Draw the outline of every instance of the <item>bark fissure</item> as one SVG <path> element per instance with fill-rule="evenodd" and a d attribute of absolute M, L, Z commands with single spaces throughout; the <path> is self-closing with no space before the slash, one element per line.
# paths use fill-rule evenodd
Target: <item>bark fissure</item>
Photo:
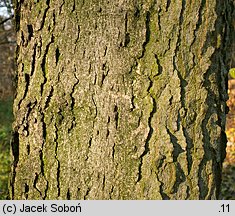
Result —
<path fill-rule="evenodd" d="M 150 19 L 151 13 L 148 11 L 147 10 L 145 17 L 145 21 L 146 19 L 145 24 L 145 29 L 146 27 L 145 32 L 146 30 L 145 35 L 145 40 L 142 45 L 142 53 L 140 57 L 139 58 L 139 59 L 143 58 L 146 50 L 146 47 L 150 40 Z"/>
<path fill-rule="evenodd" d="M 47 6 L 44 10 L 43 16 L 42 17 L 41 24 L 38 30 L 36 31 L 41 31 L 43 29 L 45 22 L 45 21 L 47 17 L 47 13 L 50 8 L 50 0 L 46 0 L 46 6 Z"/>
<path fill-rule="evenodd" d="M 147 91 L 151 98 L 152 104 L 152 109 L 149 115 L 148 122 L 149 131 L 146 139 L 144 145 L 144 150 L 142 154 L 140 155 L 139 160 L 140 158 L 139 169 L 137 181 L 138 183 L 142 178 L 142 171 L 143 159 L 150 151 L 149 144 L 150 146 L 150 141 L 154 132 L 154 130 L 151 123 L 154 115 L 155 114 L 157 109 L 156 102 L 155 98 L 152 96 L 151 95 L 150 91 L 152 87 L 153 83 L 151 79 L 149 79 L 149 86 Z"/>
<path fill-rule="evenodd" d="M 177 137 L 172 134 L 169 129 L 170 128 L 166 128 L 166 130 L 170 137 L 171 142 L 173 145 L 173 162 L 177 162 L 177 159 L 180 154 L 184 152 L 184 151 L 181 146 L 178 142 Z"/>
<path fill-rule="evenodd" d="M 58 139 L 59 138 L 58 131 L 59 131 L 57 126 L 55 123 L 55 141 L 54 139 L 55 143 L 55 159 L 57 163 L 57 171 L 56 175 L 57 183 L 57 189 L 58 193 L 57 196 L 60 197 L 60 161 L 58 157 L 58 144 L 59 146 Z"/>
<path fill-rule="evenodd" d="M 50 45 L 53 43 L 54 43 L 54 35 L 52 34 L 49 42 L 46 46 L 43 57 L 42 58 L 41 68 L 43 73 L 44 80 L 42 84 L 41 85 L 41 96 L 42 96 L 44 88 L 45 83 L 46 85 L 47 80 L 47 76 L 48 70 L 47 72 L 46 66 L 47 62 L 46 61 Z"/>
<path fill-rule="evenodd" d="M 196 41 L 197 37 L 197 33 L 200 28 L 202 24 L 203 11 L 206 5 L 206 0 L 201 0 L 201 3 L 200 3 L 198 12 L 197 21 L 193 34 L 194 37 L 192 38 L 194 38 L 191 44 L 190 45 L 190 52 L 193 46 Z"/>
<path fill-rule="evenodd" d="M 34 75 L 35 69 L 36 58 L 37 50 L 37 44 L 36 42 L 33 48 L 33 53 L 31 65 L 31 75 L 30 73 L 31 77 Z"/>
<path fill-rule="evenodd" d="M 38 173 L 35 173 L 35 177 L 33 182 L 33 186 L 39 193 L 41 197 L 43 197 L 41 192 L 38 188 L 37 185 L 39 177 Z"/>
<path fill-rule="evenodd" d="M 50 102 L 53 96 L 54 89 L 52 85 L 50 88 L 50 90 L 48 96 L 46 96 L 46 99 L 44 109 L 45 111 L 49 106 Z"/>
<path fill-rule="evenodd" d="M 19 133 L 15 132 L 13 132 L 11 143 L 11 150 L 13 157 L 12 175 L 12 176 L 10 184 L 11 194 L 13 200 L 15 197 L 15 192 L 14 187 L 16 176 L 16 170 L 19 159 Z"/>

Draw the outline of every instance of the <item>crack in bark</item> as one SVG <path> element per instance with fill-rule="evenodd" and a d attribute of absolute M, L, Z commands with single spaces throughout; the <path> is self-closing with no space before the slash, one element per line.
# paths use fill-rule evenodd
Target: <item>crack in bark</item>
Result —
<path fill-rule="evenodd" d="M 14 131 L 12 135 L 12 138 L 10 143 L 11 147 L 11 149 L 13 157 L 12 172 L 12 176 L 10 184 L 11 188 L 12 199 L 14 199 L 14 187 L 16 175 L 16 170 L 19 159 L 19 133 L 15 131 Z"/>
<path fill-rule="evenodd" d="M 25 84 L 25 88 L 23 97 L 21 98 L 18 104 L 18 109 L 20 109 L 21 104 L 26 97 L 26 95 L 27 95 L 30 82 L 30 75 L 26 73 L 24 74 Z"/>
<path fill-rule="evenodd" d="M 36 56 L 37 50 L 37 43 L 35 43 L 33 49 L 33 54 L 31 64 L 31 71 L 30 76 L 32 77 L 34 73 L 35 69 Z"/>
<path fill-rule="evenodd" d="M 28 33 L 28 43 L 30 41 L 33 36 L 33 27 L 30 23 L 30 25 L 27 25 Z"/>
<path fill-rule="evenodd" d="M 86 200 L 88 196 L 91 189 L 88 187 L 86 192 L 84 196 L 84 200 Z"/>
<path fill-rule="evenodd" d="M 159 186 L 160 191 L 159 191 L 163 200 L 170 200 L 170 197 L 165 193 L 163 188 L 164 184 L 159 178 L 157 174 L 156 177 L 159 183 L 160 183 L 160 188 Z M 163 171 L 164 173 L 164 170 Z"/>
<path fill-rule="evenodd" d="M 190 45 L 190 49 L 188 50 L 191 50 L 193 45 L 196 41 L 196 33 L 197 33 L 199 29 L 202 24 L 202 19 L 203 13 L 202 15 L 203 9 L 204 9 L 206 4 L 206 0 L 201 0 L 201 3 L 199 7 L 198 15 L 198 19 L 196 24 L 196 28 L 194 30 L 193 35 L 194 37 L 192 38 L 194 38 L 191 44 Z"/>
<path fill-rule="evenodd" d="M 67 200 L 70 200 L 71 198 L 71 196 L 69 188 L 68 187 L 67 195 L 66 193 Z"/>
<path fill-rule="evenodd" d="M 25 199 L 27 200 L 28 199 L 29 185 L 26 183 L 24 183 L 24 191 Z"/>
<path fill-rule="evenodd" d="M 42 194 L 41 191 L 37 188 L 37 184 L 39 177 L 38 173 L 35 173 L 35 178 L 34 179 L 33 186 L 39 193 L 42 198 Z"/>
<path fill-rule="evenodd" d="M 72 126 L 68 127 L 68 132 L 69 134 L 76 125 L 76 119 L 74 116 L 72 119 L 71 125 Z"/>
<path fill-rule="evenodd" d="M 150 89 L 151 89 L 153 85 L 153 81 L 149 78 L 150 84 L 147 90 L 151 98 L 152 102 L 152 109 L 149 115 L 148 122 L 149 131 L 144 145 L 144 150 L 142 154 L 140 155 L 140 159 L 138 177 L 136 183 L 140 181 L 142 178 L 142 172 L 143 160 L 144 156 L 145 156 L 150 152 L 150 148 L 149 147 L 150 141 L 152 137 L 154 130 L 151 123 L 154 115 L 155 114 L 157 110 L 156 101 L 154 97 L 152 95 L 151 97 Z"/>
<path fill-rule="evenodd" d="M 156 75 L 154 76 L 158 76 L 161 75 L 163 71 L 163 67 L 161 66 L 160 61 L 157 55 L 155 53 L 154 56 L 155 57 L 158 68 L 158 71 Z"/>
<path fill-rule="evenodd" d="M 175 193 L 176 194 L 179 190 L 179 188 L 180 184 L 181 184 L 186 181 L 186 177 L 184 172 L 179 162 L 177 162 L 175 166 L 176 168 L 176 181 L 174 183 L 171 193 Z"/>
<path fill-rule="evenodd" d="M 115 126 L 116 130 L 118 128 L 119 120 L 119 114 L 117 105 L 115 105 L 114 108 L 114 114 Z"/>
<path fill-rule="evenodd" d="M 81 33 L 80 25 L 77 25 L 77 36 L 75 40 L 75 49 L 77 47 L 78 41 L 80 38 L 80 31 Z"/>
<path fill-rule="evenodd" d="M 111 185 L 111 189 L 109 193 L 109 196 L 111 200 L 112 198 L 112 194 L 114 191 L 114 185 Z"/>
<path fill-rule="evenodd" d="M 161 22 L 161 14 L 162 10 L 160 5 L 157 13 L 158 26 L 160 34 L 162 29 Z"/>
<path fill-rule="evenodd" d="M 75 94 L 75 89 L 78 84 L 79 84 L 80 81 L 77 77 L 75 72 L 74 74 L 74 78 L 75 76 L 76 81 L 73 85 L 71 93 L 70 92 L 71 102 L 70 107 L 71 111 L 73 111 L 75 104 L 75 98 L 73 96 L 74 92 Z"/>
<path fill-rule="evenodd" d="M 44 166 L 43 153 L 43 145 L 39 151 L 39 156 L 41 163 L 41 167 L 40 165 L 42 175 L 45 176 L 44 170 Z"/>
<path fill-rule="evenodd" d="M 43 200 L 44 199 L 46 198 L 48 189 L 48 183 L 49 185 L 48 181 L 45 176 L 44 167 L 45 166 L 44 163 L 43 155 L 44 145 L 46 141 L 46 124 L 44 120 L 45 117 L 43 112 L 40 107 L 39 112 L 42 116 L 41 118 L 42 126 L 42 136 L 43 138 L 41 148 L 39 151 L 39 156 L 41 164 L 40 165 L 41 173 L 43 177 L 44 177 L 47 184 L 46 186 L 44 198 L 43 196 Z"/>
<path fill-rule="evenodd" d="M 49 189 L 49 183 L 46 179 L 46 185 L 45 194 L 43 198 L 41 199 L 45 200 L 47 196 L 47 193 Z"/>
<path fill-rule="evenodd" d="M 54 43 L 54 36 L 52 33 L 51 38 L 49 42 L 46 46 L 44 54 L 42 60 L 41 64 L 41 68 L 43 73 L 44 80 L 42 84 L 41 85 L 41 96 L 42 96 L 44 88 L 44 84 L 45 85 L 47 81 L 47 77 L 46 73 L 47 75 L 46 66 L 46 60 L 50 45 L 53 43 Z"/>
<path fill-rule="evenodd" d="M 61 15 L 62 9 L 63 5 L 64 7 L 65 1 L 66 0 L 63 0 L 62 4 L 59 6 L 59 15 Z M 73 11 L 72 10 L 72 12 L 73 12 Z"/>
<path fill-rule="evenodd" d="M 58 47 L 57 46 L 55 55 L 56 63 L 55 61 L 56 65 L 56 67 L 59 61 L 60 53 L 60 52 Z"/>
<path fill-rule="evenodd" d="M 112 156 L 114 162 L 115 150 L 115 144 L 116 146 L 115 142 L 112 147 Z"/>
<path fill-rule="evenodd" d="M 60 195 L 60 162 L 58 158 L 58 144 L 59 146 L 58 139 L 58 133 L 59 131 L 57 126 L 55 123 L 55 130 L 56 128 L 55 133 L 55 137 L 56 135 L 54 142 L 55 140 L 55 158 L 57 162 L 57 184 L 58 198 Z"/>
<path fill-rule="evenodd" d="M 43 29 L 45 22 L 48 10 L 49 10 L 50 6 L 50 0 L 46 0 L 46 3 L 47 7 L 44 11 L 44 13 L 42 17 L 41 25 L 39 29 L 36 31 L 41 31 Z"/>
<path fill-rule="evenodd" d="M 167 0 L 166 9 L 165 11 L 168 12 L 171 2 L 171 0 Z"/>
<path fill-rule="evenodd" d="M 44 110 L 48 108 L 52 97 L 53 95 L 54 90 L 53 86 L 51 86 L 48 96 L 46 96 L 45 107 L 44 105 Z"/>
<path fill-rule="evenodd" d="M 138 59 L 140 59 L 144 56 L 146 49 L 146 45 L 149 43 L 150 39 L 150 15 L 151 15 L 149 11 L 147 11 L 146 14 L 146 20 L 145 25 L 146 29 L 145 40 L 142 45 L 142 53 Z"/>
<path fill-rule="evenodd" d="M 177 162 L 177 159 L 180 154 L 184 152 L 184 151 L 178 142 L 178 140 L 170 131 L 166 126 L 166 130 L 169 136 L 170 136 L 170 140 L 173 145 L 173 162 Z"/>
<path fill-rule="evenodd" d="M 193 141 L 190 137 L 185 127 L 182 127 L 183 132 L 184 136 L 186 139 L 187 146 L 186 147 L 187 162 L 188 164 L 188 174 L 190 174 L 192 168 L 193 162 L 192 154 L 191 150 L 192 150 L 194 146 Z"/>

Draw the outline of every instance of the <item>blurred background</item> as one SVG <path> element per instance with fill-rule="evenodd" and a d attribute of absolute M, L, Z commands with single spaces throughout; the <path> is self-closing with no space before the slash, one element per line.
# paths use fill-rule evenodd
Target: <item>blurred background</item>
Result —
<path fill-rule="evenodd" d="M 8 195 L 8 179 L 10 171 L 11 162 L 10 161 L 10 150 L 11 128 L 13 117 L 12 111 L 14 92 L 13 78 L 15 74 L 14 54 L 16 42 L 15 42 L 16 39 L 14 27 L 13 10 L 12 0 L 0 0 L 0 199 L 7 199 Z M 223 172 L 222 179 L 223 177 L 221 199 L 235 199 L 235 79 L 231 76 L 229 76 L 228 87 L 229 99 L 227 103 L 230 109 L 227 118 L 226 132 L 228 139 L 226 160 L 223 165 Z M 233 45 L 232 52 L 233 56 L 231 56 L 232 61 L 231 64 L 231 68 L 235 67 L 235 42 Z M 235 18 L 234 20 L 234 29 L 235 27 Z"/>
<path fill-rule="evenodd" d="M 8 178 L 10 170 L 10 147 L 11 129 L 11 125 L 13 121 L 12 109 L 13 101 L 14 90 L 13 85 L 13 77 L 15 70 L 14 58 L 15 42 L 15 34 L 13 20 L 13 8 L 11 0 L 0 0 L 0 199 L 6 199 L 7 197 Z"/>

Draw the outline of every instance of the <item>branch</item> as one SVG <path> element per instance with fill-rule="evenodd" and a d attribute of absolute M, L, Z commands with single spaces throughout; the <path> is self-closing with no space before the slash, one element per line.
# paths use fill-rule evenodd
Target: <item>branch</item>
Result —
<path fill-rule="evenodd" d="M 14 15 L 11 15 L 10 17 L 0 22 L 0 25 L 4 24 L 6 22 L 14 17 Z"/>

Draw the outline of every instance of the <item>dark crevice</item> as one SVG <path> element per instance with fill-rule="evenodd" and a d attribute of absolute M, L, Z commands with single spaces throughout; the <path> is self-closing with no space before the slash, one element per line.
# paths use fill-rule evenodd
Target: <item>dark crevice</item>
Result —
<path fill-rule="evenodd" d="M 39 110 L 42 116 L 41 120 L 42 124 L 42 135 L 43 137 L 41 149 L 39 150 L 39 154 L 41 165 L 40 163 L 41 173 L 44 178 L 45 177 L 44 168 L 45 164 L 44 163 L 44 157 L 43 155 L 44 145 L 46 141 L 46 124 L 44 120 L 44 114 L 41 109 Z M 46 179 L 47 185 L 45 190 L 45 194 L 43 198 L 44 199 L 46 198 L 47 194 L 46 195 L 48 188 L 48 182 Z"/>
<path fill-rule="evenodd" d="M 170 200 L 170 197 L 165 193 L 163 188 L 164 184 L 164 183 L 158 180 L 160 183 L 160 193 L 162 197 L 163 200 Z"/>
<path fill-rule="evenodd" d="M 205 155 L 204 154 L 202 161 L 200 163 L 198 172 L 199 172 L 198 178 L 199 194 L 199 199 L 201 200 L 205 200 L 207 194 L 209 190 L 207 186 L 207 182 L 206 184 L 204 177 L 203 179 L 203 171 L 205 168 L 207 160 L 206 159 Z"/>
<path fill-rule="evenodd" d="M 77 37 L 75 41 L 75 46 L 76 46 L 80 37 L 80 33 L 81 29 L 80 30 L 80 25 L 77 25 Z"/>
<path fill-rule="evenodd" d="M 21 25 L 20 26 L 21 20 L 21 15 L 20 17 L 21 13 L 20 14 L 21 10 L 21 3 L 17 1 L 15 1 L 15 13 L 14 17 L 15 21 L 15 28 L 17 33 L 20 29 Z"/>
<path fill-rule="evenodd" d="M 59 48 L 57 46 L 56 51 L 56 56 L 55 54 L 56 60 L 56 65 L 57 65 L 59 60 L 60 54 Z"/>
<path fill-rule="evenodd" d="M 27 155 L 31 154 L 30 153 L 30 145 L 28 143 L 26 147 L 27 149 Z"/>
<path fill-rule="evenodd" d="M 70 94 L 71 100 L 71 107 L 70 105 L 71 109 L 72 110 L 73 110 L 75 105 L 75 97 L 74 99 L 73 95 L 75 91 L 76 86 L 79 84 L 79 80 L 76 76 L 74 72 L 74 75 L 76 79 L 76 81 L 73 86 L 72 90 Z"/>
<path fill-rule="evenodd" d="M 75 0 L 73 2 L 72 12 L 71 10 L 72 14 L 75 10 L 76 12 L 76 4 Z"/>
<path fill-rule="evenodd" d="M 18 107 L 19 110 L 20 108 L 20 106 L 23 100 L 25 99 L 28 92 L 29 85 L 30 79 L 30 75 L 26 73 L 24 74 L 25 82 L 25 89 L 24 94 L 22 98 L 19 102 Z"/>
<path fill-rule="evenodd" d="M 157 55 L 155 53 L 156 64 L 157 62 L 158 70 L 156 76 L 161 75 L 163 71 L 163 67 L 161 66 L 160 61 Z"/>
<path fill-rule="evenodd" d="M 40 165 L 41 169 L 41 172 L 44 177 L 44 166 L 43 155 L 43 151 L 41 150 L 39 150 L 39 155 L 41 163 L 41 167 Z"/>
<path fill-rule="evenodd" d="M 160 6 L 157 13 L 158 21 L 158 25 L 159 31 L 160 33 L 162 29 L 161 22 L 161 14 L 162 10 Z"/>
<path fill-rule="evenodd" d="M 102 188 L 104 192 L 105 189 L 105 175 L 103 175 L 102 182 Z"/>
<path fill-rule="evenodd" d="M 114 108 L 114 114 L 115 116 L 114 117 L 116 130 L 118 128 L 119 120 L 119 114 L 117 105 L 115 105 Z"/>
<path fill-rule="evenodd" d="M 193 141 L 190 137 L 186 129 L 186 128 L 183 127 L 183 132 L 184 136 L 186 139 L 187 146 L 186 147 L 187 162 L 188 164 L 188 174 L 189 174 L 192 168 L 193 161 L 192 156 L 192 150 L 194 146 Z"/>
<path fill-rule="evenodd" d="M 124 42 L 123 46 L 126 47 L 127 47 L 130 42 L 130 34 L 128 32 L 128 16 L 126 12 L 125 17 L 125 35 Z"/>
<path fill-rule="evenodd" d="M 39 31 L 43 29 L 45 22 L 48 10 L 49 10 L 50 6 L 50 0 L 46 0 L 46 2 L 47 8 L 45 8 L 44 13 L 42 19 L 40 28 L 37 30 Z"/>
<path fill-rule="evenodd" d="M 69 188 L 68 187 L 67 196 L 66 194 L 67 200 L 69 200 L 71 199 L 71 196 Z"/>
<path fill-rule="evenodd" d="M 144 55 L 146 50 L 146 46 L 150 40 L 150 15 L 151 15 L 149 11 L 147 11 L 146 14 L 146 23 L 145 21 L 146 31 L 145 40 L 142 46 L 142 53 L 140 57 L 138 57 L 138 59 L 142 58 Z"/>
<path fill-rule="evenodd" d="M 89 193 L 91 189 L 89 188 L 87 188 L 86 194 L 84 195 L 84 199 L 85 201 L 88 197 Z"/>
<path fill-rule="evenodd" d="M 88 148 L 90 148 L 92 144 L 92 139 L 91 137 L 88 144 Z"/>
<path fill-rule="evenodd" d="M 202 159 L 199 165 L 198 177 L 199 195 L 199 199 L 203 200 L 205 199 L 207 194 L 208 194 L 209 189 L 206 180 L 202 177 L 205 177 L 203 173 L 203 172 L 205 169 L 206 164 L 209 159 L 210 161 L 210 154 L 211 156 L 210 150 L 211 152 L 210 145 L 210 135 L 206 127 L 209 120 L 211 114 L 207 111 L 204 119 L 202 122 L 201 128 L 203 135 L 203 146 L 204 154 Z M 207 101 L 208 103 L 208 98 Z"/>
<path fill-rule="evenodd" d="M 46 181 L 47 182 L 44 196 L 42 199 L 45 200 L 47 198 L 47 194 L 49 187 L 49 183 L 50 182 Z"/>
<path fill-rule="evenodd" d="M 151 139 L 154 131 L 152 126 L 151 122 L 155 113 L 156 113 L 157 109 L 156 101 L 154 97 L 151 96 L 152 102 L 152 110 L 149 115 L 148 122 L 149 131 L 145 142 L 144 149 L 144 151 L 141 156 L 140 154 L 139 172 L 137 182 L 139 182 L 142 178 L 142 170 L 143 160 L 144 156 L 148 154 L 150 150 L 149 146 L 150 142 Z M 153 83 L 150 79 L 150 84 L 148 89 L 147 91 L 149 92 L 153 84 Z"/>
<path fill-rule="evenodd" d="M 65 2 L 65 0 L 63 0 L 62 4 L 59 6 L 59 16 L 61 14 L 63 6 L 64 6 Z M 73 12 L 73 11 L 72 10 L 72 12 Z"/>
<path fill-rule="evenodd" d="M 55 158 L 57 162 L 57 184 L 58 198 L 60 195 L 60 162 L 58 158 L 58 147 L 59 145 L 58 140 L 59 136 L 58 135 L 58 131 L 59 131 L 55 123 L 55 130 L 56 128 L 55 133 L 55 141 L 54 139 L 55 143 Z"/>
<path fill-rule="evenodd" d="M 26 201 L 28 198 L 29 186 L 26 182 L 24 185 L 24 190 Z"/>
<path fill-rule="evenodd" d="M 49 94 L 46 98 L 45 107 L 44 105 L 44 110 L 48 108 L 52 97 L 53 95 L 54 89 L 52 85 L 49 93 Z"/>
<path fill-rule="evenodd" d="M 171 0 L 167 0 L 166 8 L 166 12 L 168 12 L 171 2 Z"/>
<path fill-rule="evenodd" d="M 39 177 L 38 173 L 35 173 L 35 178 L 33 183 L 33 187 L 38 191 L 41 197 L 42 197 L 42 195 L 41 191 L 37 188 L 37 184 Z"/>
<path fill-rule="evenodd" d="M 27 25 L 28 33 L 28 41 L 30 41 L 33 36 L 33 28 L 31 24 L 29 25 Z"/>
<path fill-rule="evenodd" d="M 115 142 L 112 147 L 112 157 L 114 161 L 115 151 L 115 144 L 116 146 Z"/>
<path fill-rule="evenodd" d="M 183 170 L 182 169 L 180 163 L 177 162 L 176 165 L 176 177 L 177 181 L 175 181 L 175 183 L 173 187 L 173 190 L 170 192 L 176 194 L 179 190 L 179 188 L 180 184 L 186 181 L 186 177 Z"/>
<path fill-rule="evenodd" d="M 135 108 L 136 110 L 136 107 L 134 103 L 135 96 L 132 94 L 131 101 L 131 110 L 130 108 L 131 113 Z"/>
<path fill-rule="evenodd" d="M 29 75 L 33 76 L 35 69 L 36 56 L 37 48 L 37 44 L 35 44 L 33 49 L 33 53 L 31 65 L 31 74 Z"/>
<path fill-rule="evenodd" d="M 14 199 L 14 186 L 16 175 L 16 169 L 19 159 L 19 133 L 15 131 L 12 135 L 12 138 L 10 144 L 11 144 L 11 148 L 14 160 L 13 158 L 13 167 L 12 178 L 10 183 L 11 187 L 12 199 Z"/>
<path fill-rule="evenodd" d="M 112 199 L 112 194 L 114 190 L 114 186 L 112 184 L 111 189 L 109 193 L 110 199 Z"/>
<path fill-rule="evenodd" d="M 166 128 L 167 130 L 168 135 L 169 133 L 171 143 L 173 144 L 173 162 L 177 162 L 177 159 L 179 155 L 180 154 L 184 152 L 184 150 L 183 150 L 178 142 L 178 139 L 172 134 L 168 128 Z"/>
<path fill-rule="evenodd" d="M 190 187 L 188 185 L 186 191 L 187 196 L 186 196 L 185 200 L 188 200 L 190 196 Z"/>
<path fill-rule="evenodd" d="M 54 37 L 52 34 L 50 42 L 48 43 L 45 49 L 45 51 L 42 59 L 41 68 L 43 73 L 44 81 L 41 85 L 41 95 L 43 94 L 43 90 L 45 83 L 46 85 L 47 80 L 46 73 L 47 73 L 46 68 L 46 62 L 47 56 L 49 49 L 50 45 L 54 42 Z"/>

